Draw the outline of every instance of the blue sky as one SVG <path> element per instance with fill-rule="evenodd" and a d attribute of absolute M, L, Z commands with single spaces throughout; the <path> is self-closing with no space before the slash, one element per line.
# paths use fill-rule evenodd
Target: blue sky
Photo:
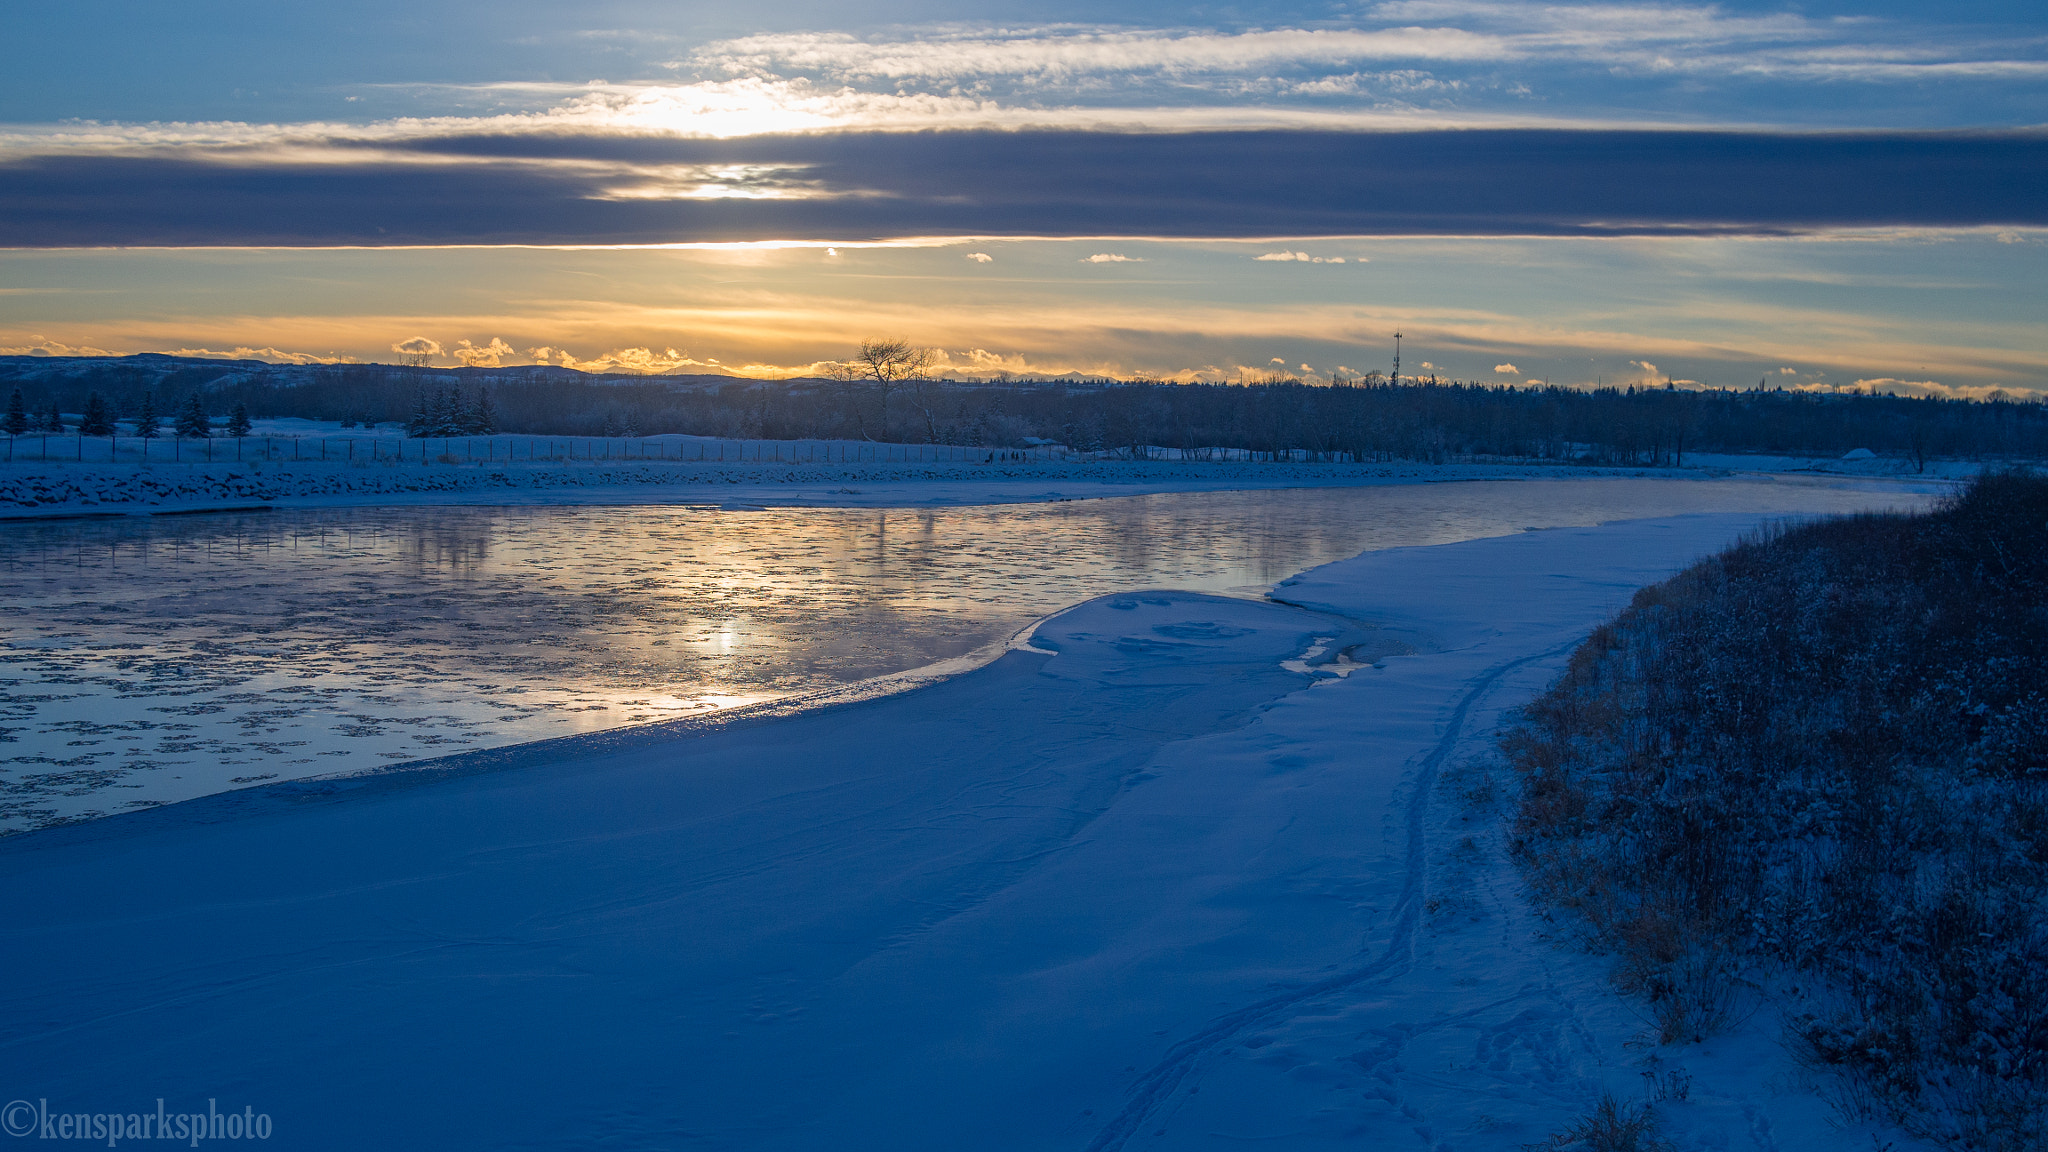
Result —
<path fill-rule="evenodd" d="M 19 52 L 0 84 L 0 349 L 255 350 L 282 357 L 386 358 L 404 340 L 431 340 L 443 360 L 805 370 L 865 334 L 899 334 L 944 347 L 960 370 L 1140 372 L 1182 378 L 1383 367 L 1382 329 L 1404 324 L 1421 356 L 1459 376 L 1585 383 L 1640 375 L 1746 386 L 1765 376 L 1817 386 L 1872 381 L 1929 392 L 2048 388 L 2040 328 L 2048 172 L 2048 17 L 2018 4 L 1903 5 L 1541 5 L 1457 0 L 1196 6 L 952 2 L 871 7 L 834 4 L 80 4 L 10 17 Z"/>

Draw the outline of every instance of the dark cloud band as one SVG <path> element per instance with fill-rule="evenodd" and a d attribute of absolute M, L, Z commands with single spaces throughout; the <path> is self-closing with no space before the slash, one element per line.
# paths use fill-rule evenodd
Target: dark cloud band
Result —
<path fill-rule="evenodd" d="M 908 236 L 1115 235 L 1203 238 L 1340 235 L 1584 235 L 1769 233 L 1860 226 L 2048 226 L 2048 135 L 2029 133 L 1802 134 L 1530 130 L 1467 130 L 1400 133 L 1228 132 L 1147 135 L 1080 131 L 863 133 L 708 140 L 611 136 L 470 136 L 333 146 L 334 162 L 269 161 L 262 155 L 42 155 L 0 164 L 0 246 L 243 245 L 611 244 L 803 239 L 850 241 Z M 739 170 L 734 189 L 795 178 L 809 195 L 792 198 L 616 198 L 619 188 L 670 180 L 678 169 L 710 166 Z"/>

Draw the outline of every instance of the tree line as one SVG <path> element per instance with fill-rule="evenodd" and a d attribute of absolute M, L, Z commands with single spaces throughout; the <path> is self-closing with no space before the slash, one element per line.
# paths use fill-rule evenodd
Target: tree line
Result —
<path fill-rule="evenodd" d="M 1242 385 L 1109 380 L 967 381 L 933 378 L 909 346 L 872 342 L 834 378 L 764 381 L 715 376 L 594 375 L 561 368 L 451 369 L 360 364 L 285 366 L 147 357 L 59 362 L 41 358 L 0 359 L 0 383 L 14 375 L 25 419 L 49 421 L 57 410 L 89 416 L 97 393 L 100 423 L 147 421 L 159 396 L 180 395 L 210 411 L 250 418 L 301 417 L 344 424 L 399 424 L 418 437 L 507 433 L 630 436 L 676 433 L 758 439 L 830 438 L 993 447 L 1060 443 L 1078 450 L 1196 455 L 1219 448 L 1270 459 L 1440 460 L 1488 457 L 1653 465 L 1679 463 L 1696 451 L 1835 456 L 1856 448 L 1911 458 L 2048 456 L 2048 408 L 2007 398 L 1976 401 L 1764 390 L 1518 387 L 1434 379 L 1392 381 L 1376 376 L 1315 387 L 1285 376 Z"/>
<path fill-rule="evenodd" d="M 130 411 L 122 413 L 96 390 L 89 390 L 77 416 L 67 417 L 55 400 L 45 401 L 45 406 L 32 410 L 19 386 L 12 391 L 4 416 L 0 416 L 0 431 L 11 437 L 38 434 L 61 434 L 69 432 L 92 437 L 124 435 L 121 422 L 130 424 L 124 434 L 146 440 L 163 437 L 165 414 L 158 408 L 154 393 L 146 389 Z M 213 423 L 200 393 L 189 393 L 172 415 L 171 433 L 180 439 L 204 439 L 214 435 Z M 253 425 L 245 404 L 237 403 L 226 419 L 223 431 L 234 439 L 249 436 Z"/>

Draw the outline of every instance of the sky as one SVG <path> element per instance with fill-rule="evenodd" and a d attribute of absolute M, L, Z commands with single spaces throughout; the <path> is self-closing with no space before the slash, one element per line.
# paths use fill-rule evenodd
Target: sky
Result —
<path fill-rule="evenodd" d="M 1233 381 L 1280 370 L 1316 381 L 1388 368 L 1399 330 L 1405 371 L 1501 382 L 1882 388 L 1939 395 L 2048 392 L 2048 12 L 2012 1 L 1922 4 L 1530 4 L 1476 0 L 1188 5 L 915 0 L 890 6 L 771 0 L 749 4 L 454 2 L 140 4 L 87 1 L 9 16 L 17 52 L 0 78 L 0 354 L 176 353 L 376 361 L 416 352 L 446 365 L 548 363 L 613 370 L 806 374 L 878 335 L 936 346 L 955 375 L 1073 373 Z"/>

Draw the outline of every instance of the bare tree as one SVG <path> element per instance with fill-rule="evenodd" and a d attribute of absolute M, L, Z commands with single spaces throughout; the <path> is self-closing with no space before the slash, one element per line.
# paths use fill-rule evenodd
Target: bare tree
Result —
<path fill-rule="evenodd" d="M 936 358 L 936 349 L 911 345 L 906 338 L 864 339 L 854 358 L 846 365 L 853 379 L 870 382 L 878 398 L 878 422 L 883 432 L 887 434 L 889 397 L 907 381 L 925 381 Z M 935 429 L 928 428 L 928 432 L 935 435 Z M 931 423 L 927 412 L 927 424 Z"/>
<path fill-rule="evenodd" d="M 865 406 L 859 393 L 862 386 L 862 377 L 855 364 L 850 362 L 833 362 L 827 370 L 826 376 L 835 383 L 833 390 L 838 410 L 838 422 L 842 427 L 846 418 L 850 417 L 854 425 L 855 438 L 867 439 Z"/>

